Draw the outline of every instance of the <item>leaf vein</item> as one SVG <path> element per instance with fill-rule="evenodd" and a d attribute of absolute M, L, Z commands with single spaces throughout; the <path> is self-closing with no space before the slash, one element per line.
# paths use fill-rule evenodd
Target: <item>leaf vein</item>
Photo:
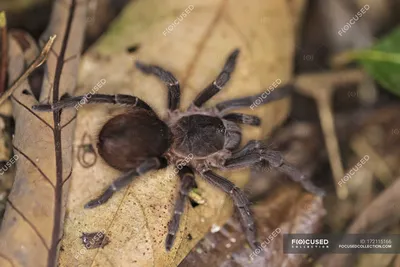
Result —
<path fill-rule="evenodd" d="M 11 207 L 15 210 L 34 231 L 41 241 L 47 250 L 48 252 L 49 250 L 49 248 L 45 241 L 43 237 L 38 230 L 34 224 L 26 217 L 25 216 L 12 202 L 8 197 L 7 202 Z"/>
<path fill-rule="evenodd" d="M 62 195 L 63 193 L 63 166 L 62 155 L 61 132 L 60 122 L 61 118 L 61 111 L 53 111 L 53 117 L 54 127 L 53 132 L 55 148 L 56 170 L 56 178 L 54 200 L 54 211 L 53 209 L 54 217 L 51 244 L 47 265 L 48 267 L 56 265 L 57 258 L 58 242 L 62 226 L 61 216 L 63 201 Z M 54 72 L 53 95 L 53 103 L 59 102 L 59 90 L 62 72 L 64 65 L 64 59 L 67 48 L 77 4 L 77 0 L 71 0 L 71 4 L 69 6 L 69 10 L 67 18 L 66 25 L 60 48 L 59 56 L 57 60 Z"/>
<path fill-rule="evenodd" d="M 11 259 L 7 257 L 0 252 L 0 257 L 4 258 L 4 259 L 10 263 L 12 267 L 14 267 L 15 266 Z"/>
<path fill-rule="evenodd" d="M 54 49 L 55 48 L 51 47 L 50 51 L 57 59 L 59 55 L 57 53 Z"/>
<path fill-rule="evenodd" d="M 119 204 L 117 209 L 114 214 L 108 227 L 107 230 L 109 230 L 116 218 L 120 209 L 123 204 L 126 197 L 131 187 L 131 185 L 128 185 L 125 190 L 124 193 L 124 194 Z M 139 206 L 145 220 L 146 227 L 149 233 L 150 233 L 149 229 L 150 230 L 148 222 L 143 207 L 139 201 L 134 194 L 131 195 Z M 97 249 L 95 254 L 90 265 L 91 266 L 93 266 L 95 264 L 95 260 L 98 254 L 99 250 L 100 249 Z M 153 254 L 154 254 L 154 251 L 153 242 L 151 239 L 151 246 Z M 152 257 L 153 261 L 153 266 L 155 267 L 155 262 L 154 257 Z"/>
<path fill-rule="evenodd" d="M 40 168 L 34 161 L 23 152 L 19 149 L 13 144 L 13 149 L 15 149 L 19 153 L 25 157 L 40 173 L 48 182 L 53 188 L 54 190 L 55 186 L 54 185 L 49 178 Z"/>
<path fill-rule="evenodd" d="M 63 187 L 66 181 L 67 182 L 69 180 L 72 174 L 72 167 L 70 171 L 70 172 L 66 179 L 64 179 L 64 181 L 62 183 L 61 187 Z"/>
<path fill-rule="evenodd" d="M 185 87 L 188 80 L 192 74 L 202 52 L 203 51 L 207 41 L 212 35 L 216 27 L 215 26 L 219 21 L 225 9 L 225 5 L 227 4 L 227 0 L 222 0 L 220 5 L 218 8 L 214 18 L 207 29 L 205 34 L 201 39 L 198 45 L 192 60 L 191 61 L 184 75 L 181 83 L 183 88 L 184 87 Z"/>
<path fill-rule="evenodd" d="M 61 130 L 65 127 L 69 125 L 75 118 L 76 120 L 77 115 L 74 115 L 68 122 L 61 126 Z"/>
<path fill-rule="evenodd" d="M 23 107 L 38 119 L 41 121 L 52 130 L 54 130 L 54 128 L 43 119 L 34 112 L 29 108 L 13 96 L 10 97 L 15 101 L 15 102 L 19 104 Z"/>

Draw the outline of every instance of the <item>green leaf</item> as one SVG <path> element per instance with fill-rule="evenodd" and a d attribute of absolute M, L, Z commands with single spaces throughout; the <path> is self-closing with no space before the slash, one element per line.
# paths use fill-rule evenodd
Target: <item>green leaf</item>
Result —
<path fill-rule="evenodd" d="M 400 28 L 398 28 L 382 39 L 370 50 L 351 52 L 350 57 L 357 60 L 361 63 L 365 70 L 381 84 L 384 88 L 397 95 L 400 96 Z"/>

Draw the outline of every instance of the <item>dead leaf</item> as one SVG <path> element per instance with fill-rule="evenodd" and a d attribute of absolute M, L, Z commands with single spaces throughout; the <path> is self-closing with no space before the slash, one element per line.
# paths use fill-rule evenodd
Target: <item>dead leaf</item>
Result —
<path fill-rule="evenodd" d="M 16 121 L 13 145 L 14 153 L 20 157 L 16 162 L 17 168 L 15 181 L 7 202 L 7 206 L 0 234 L 0 266 L 4 267 L 13 266 L 55 266 L 57 260 L 59 244 L 62 234 L 64 211 L 68 189 L 67 181 L 72 170 L 72 148 L 71 144 L 74 128 L 74 111 L 63 111 L 61 116 L 57 113 L 44 113 L 38 114 L 32 111 L 31 106 L 38 103 L 31 91 L 27 80 L 17 88 L 12 97 L 13 109 L 13 114 Z M 54 12 L 47 31 L 42 37 L 46 42 L 49 36 L 57 33 L 60 37 L 56 41 L 49 59 L 46 64 L 47 69 L 40 98 L 41 102 L 47 100 L 51 97 L 56 101 L 66 93 L 72 94 L 75 87 L 77 70 L 84 28 L 80 22 L 84 21 L 85 5 L 79 5 L 74 9 L 75 0 L 69 1 L 58 1 L 54 3 Z M 10 83 L 14 82 L 22 73 L 27 64 L 24 57 L 30 51 L 26 49 L 22 50 L 14 39 L 10 39 L 9 60 L 9 77 Z M 33 40 L 26 39 L 28 47 L 32 48 L 36 45 Z"/>
<path fill-rule="evenodd" d="M 208 104 L 212 105 L 223 100 L 259 93 L 266 89 L 278 78 L 285 84 L 291 74 L 294 37 L 293 26 L 287 18 L 290 14 L 287 4 L 282 1 L 265 2 L 260 0 L 255 2 L 202 0 L 190 1 L 147 1 L 139 0 L 129 5 L 104 37 L 84 57 L 80 75 L 82 89 L 76 95 L 88 94 L 102 78 L 107 82 L 96 92 L 110 94 L 120 93 L 136 95 L 150 104 L 162 118 L 165 114 L 167 98 L 166 89 L 157 79 L 145 76 L 133 67 L 134 60 L 139 59 L 144 62 L 160 65 L 169 70 L 180 80 L 182 91 L 182 108 L 186 108 L 200 90 L 213 80 L 221 69 L 228 54 L 238 46 L 241 50 L 237 68 L 228 86 Z M 113 112 L 119 111 L 103 105 L 88 105 L 80 108 L 75 136 L 74 168 L 67 208 L 67 217 L 60 261 L 60 266 L 176 266 L 190 250 L 209 230 L 213 223 L 221 225 L 231 216 L 232 204 L 227 196 L 201 179 L 197 180 L 202 196 L 207 202 L 194 208 L 188 203 L 181 221 L 180 230 L 171 253 L 167 253 L 164 246 L 168 223 L 170 219 L 178 185 L 178 178 L 172 176 L 172 165 L 166 170 L 154 172 L 136 179 L 128 188 L 114 195 L 106 204 L 91 210 L 83 210 L 84 204 L 102 192 L 118 174 L 100 158 L 96 159 L 97 151 L 87 153 L 87 158 L 95 162 L 91 167 L 82 166 L 79 149 L 95 147 L 97 132 Z M 260 139 L 282 122 L 287 115 L 289 103 L 287 99 L 253 110 L 247 108 L 244 112 L 262 117 L 263 123 L 261 128 L 244 127 L 245 134 L 243 142 L 253 139 Z M 105 232 L 111 242 L 103 248 L 86 250 L 80 238 L 83 232 Z M 248 171 L 223 174 L 241 187 L 247 181 Z M 165 29 L 192 4 L 192 10 L 173 30 L 164 36 Z M 141 45 L 137 52 L 129 55 L 125 50 L 133 45 Z M 86 142 L 82 143 L 84 134 Z M 190 233 L 191 239 L 186 238 Z"/>
<path fill-rule="evenodd" d="M 400 218 L 399 192 L 400 188 L 400 177 L 397 177 L 393 183 L 387 188 L 366 207 L 358 215 L 347 229 L 346 232 L 351 234 L 360 233 L 379 233 L 389 226 L 396 227 Z M 334 253 L 332 254 L 325 254 L 318 260 L 318 264 L 321 266 L 331 267 L 340 266 L 348 267 L 353 266 L 358 254 L 340 254 Z"/>
<path fill-rule="evenodd" d="M 305 263 L 307 258 L 300 254 L 283 254 L 283 234 L 290 233 L 315 233 L 319 231 L 322 223 L 322 219 L 325 214 L 325 212 L 321 198 L 310 194 L 302 192 L 300 186 L 286 185 L 277 187 L 266 199 L 257 203 L 253 209 L 260 241 L 263 246 L 258 250 L 253 250 L 247 245 L 242 231 L 240 231 L 240 226 L 238 220 L 234 220 L 221 227 L 221 229 L 215 233 L 209 233 L 191 252 L 182 262 L 178 267 L 226 266 L 251 267 L 278 267 L 285 266 L 298 267 Z M 274 239 L 271 234 L 274 232 L 279 233 Z"/>

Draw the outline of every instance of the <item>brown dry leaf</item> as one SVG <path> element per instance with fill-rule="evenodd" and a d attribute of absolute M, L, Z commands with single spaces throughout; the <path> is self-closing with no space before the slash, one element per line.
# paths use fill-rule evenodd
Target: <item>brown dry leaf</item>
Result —
<path fill-rule="evenodd" d="M 216 233 L 209 233 L 191 252 L 182 262 L 178 267 L 226 266 L 255 267 L 277 267 L 286 266 L 295 267 L 304 266 L 308 259 L 303 255 L 299 254 L 283 254 L 283 234 L 290 233 L 315 233 L 319 231 L 321 227 L 323 217 L 326 213 L 321 198 L 302 191 L 301 187 L 294 185 L 284 185 L 277 188 L 264 200 L 254 205 L 253 209 L 259 236 L 260 243 L 265 242 L 264 247 L 259 249 L 262 251 L 253 250 L 247 246 L 243 232 L 240 229 L 239 223 L 236 219 L 223 226 L 221 230 Z M 274 238 L 270 235 L 274 232 L 279 234 Z M 239 231 L 235 230 L 238 226 Z"/>
<path fill-rule="evenodd" d="M 400 177 L 397 177 L 391 185 L 382 192 L 366 207 L 360 212 L 347 229 L 346 232 L 351 234 L 360 233 L 380 233 L 389 227 L 397 227 L 400 216 L 400 193 L 399 195 L 400 187 Z M 340 254 L 335 253 L 331 254 L 324 254 L 318 261 L 318 266 L 330 267 L 341 266 L 346 267 L 355 266 L 355 262 L 357 259 L 358 254 Z"/>
<path fill-rule="evenodd" d="M 60 119 L 57 114 L 47 113 L 36 113 L 32 111 L 31 106 L 38 103 L 30 90 L 29 82 L 25 81 L 21 86 L 16 89 L 11 98 L 13 105 L 13 113 L 16 123 L 13 143 L 14 153 L 18 155 L 16 175 L 12 190 L 8 198 L 6 210 L 0 234 L 0 266 L 4 267 L 31 266 L 39 267 L 46 266 L 55 266 L 58 253 L 59 244 L 62 234 L 63 220 L 68 188 L 68 184 L 64 184 L 72 170 L 72 148 L 71 144 L 74 128 L 74 111 L 63 111 Z M 57 1 L 54 5 L 54 10 L 49 29 L 43 36 L 43 40 L 47 42 L 49 35 L 58 34 L 58 38 L 53 46 L 52 54 L 46 64 L 46 71 L 40 101 L 48 100 L 54 92 L 58 92 L 59 98 L 66 93 L 72 94 L 75 87 L 79 56 L 83 38 L 85 5 L 80 5 L 75 8 L 68 9 L 70 1 Z M 26 57 L 36 47 L 33 39 L 26 39 L 22 50 L 16 41 L 10 38 L 9 63 L 9 79 L 12 84 L 22 73 L 27 66 Z M 55 56 L 56 54 L 64 55 L 64 58 Z"/>
<path fill-rule="evenodd" d="M 102 80 L 106 83 L 96 92 L 111 94 L 119 93 L 136 95 L 150 104 L 161 117 L 166 113 L 167 89 L 154 77 L 145 76 L 132 66 L 135 59 L 159 65 L 169 70 L 180 80 L 182 89 L 182 108 L 186 108 L 195 95 L 218 75 L 228 54 L 238 46 L 241 50 L 237 68 L 228 86 L 209 103 L 211 105 L 223 100 L 259 93 L 266 89 L 277 79 L 287 82 L 291 74 L 294 39 L 294 32 L 287 3 L 283 1 L 254 1 L 247 3 L 243 1 L 213 0 L 146 1 L 138 0 L 127 7 L 105 36 L 84 56 L 81 74 L 82 88 L 77 95 L 93 92 L 93 87 Z M 91 210 L 83 210 L 84 204 L 102 192 L 119 173 L 104 163 L 95 150 L 97 132 L 113 112 L 121 112 L 117 109 L 103 105 L 87 105 L 79 109 L 75 142 L 74 168 L 67 208 L 65 232 L 60 260 L 60 266 L 176 266 L 209 230 L 212 224 L 222 225 L 232 214 L 232 203 L 225 194 L 197 177 L 197 182 L 206 204 L 192 208 L 188 203 L 182 219 L 179 233 L 171 252 L 167 253 L 164 246 L 168 223 L 170 219 L 178 185 L 178 178 L 172 176 L 172 165 L 166 170 L 154 172 L 136 179 L 129 187 L 114 195 L 106 204 Z M 244 127 L 245 134 L 243 142 L 253 139 L 260 139 L 282 122 L 287 115 L 289 103 L 287 99 L 253 110 L 247 109 L 243 112 L 259 115 L 264 120 L 261 128 Z M 80 238 L 83 232 L 100 232 L 105 232 L 111 242 L 101 249 L 86 249 Z M 223 174 L 241 186 L 247 181 L 248 171 Z M 165 37 L 163 31 L 189 7 L 193 10 Z M 140 47 L 137 53 L 128 54 L 125 49 L 138 43 Z"/>

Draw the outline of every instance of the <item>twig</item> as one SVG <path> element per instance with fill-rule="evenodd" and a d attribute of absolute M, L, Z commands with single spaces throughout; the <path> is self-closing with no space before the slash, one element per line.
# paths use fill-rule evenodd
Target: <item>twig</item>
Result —
<path fill-rule="evenodd" d="M 338 84 L 355 83 L 361 82 L 364 76 L 363 72 L 359 70 L 348 70 L 339 72 L 316 74 L 302 75 L 297 78 L 295 82 L 296 87 L 302 92 L 313 97 L 317 102 L 321 124 L 324 134 L 325 141 L 333 174 L 335 181 L 336 190 L 338 198 L 345 199 L 348 194 L 348 190 L 346 186 L 338 186 L 340 181 L 344 175 L 344 169 L 342 164 L 338 142 L 335 130 L 334 120 L 331 101 L 332 95 Z"/>
<path fill-rule="evenodd" d="M 49 39 L 43 48 L 40 54 L 27 69 L 13 84 L 0 98 L 0 105 L 14 92 L 31 73 L 37 68 L 43 64 L 46 60 L 57 35 L 52 35 Z"/>
<path fill-rule="evenodd" d="M 368 205 L 357 217 L 347 230 L 346 232 L 351 234 L 358 233 L 379 233 L 389 226 L 397 224 L 400 219 L 400 176 L 395 181 Z M 327 254 L 320 258 L 316 266 L 332 267 L 337 266 L 354 266 L 354 262 L 352 262 L 354 254 Z"/>
<path fill-rule="evenodd" d="M 370 144 L 364 134 L 359 135 L 354 141 L 352 141 L 350 145 L 353 150 L 361 157 L 368 155 L 373 163 L 369 168 L 373 172 L 377 179 L 379 179 L 386 187 L 390 185 L 394 175 L 391 169 L 384 159 L 379 154 Z"/>
<path fill-rule="evenodd" d="M 0 13 L 0 45 L 1 49 L 0 54 L 0 93 L 2 93 L 5 91 L 6 85 L 7 61 L 8 49 L 7 28 L 7 24 L 6 15 L 4 11 Z"/>

